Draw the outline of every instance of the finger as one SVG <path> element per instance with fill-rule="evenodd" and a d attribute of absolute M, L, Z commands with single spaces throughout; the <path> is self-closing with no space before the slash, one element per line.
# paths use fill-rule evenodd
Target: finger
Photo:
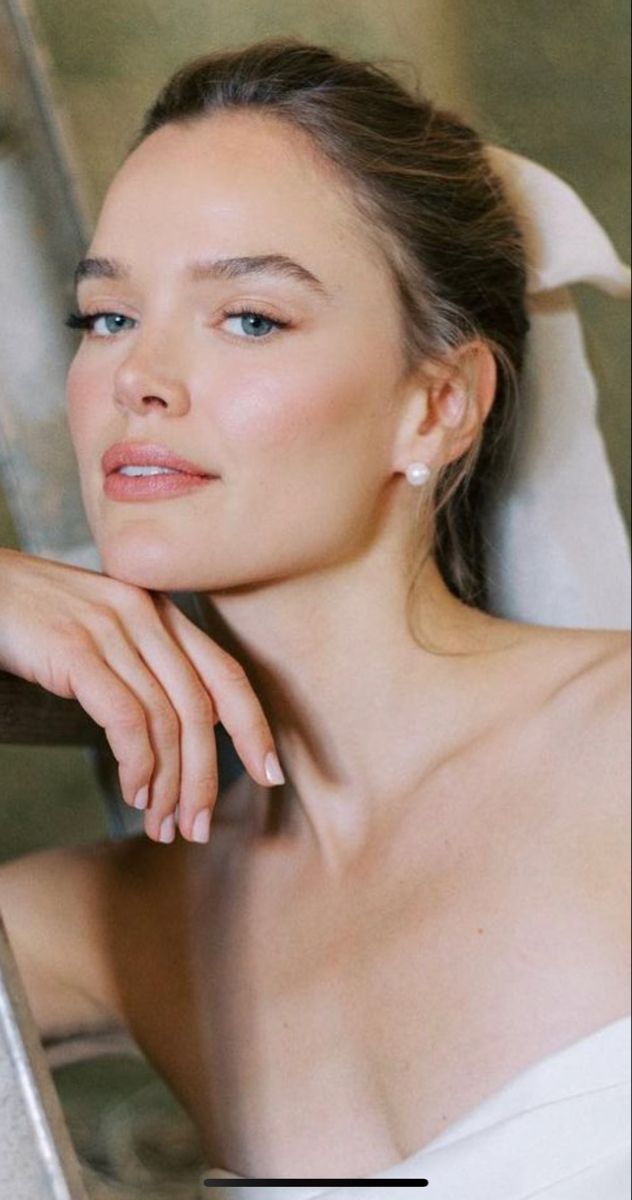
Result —
<path fill-rule="evenodd" d="M 163 687 L 151 664 L 146 663 L 135 645 L 129 642 L 124 628 L 114 616 L 107 622 L 101 621 L 99 633 L 99 647 L 109 667 L 123 681 L 142 707 L 153 753 L 154 767 L 146 800 L 145 829 L 148 835 L 158 841 L 172 841 L 175 836 L 175 823 L 171 820 L 180 796 L 182 780 L 180 717 L 172 698 Z"/>
<path fill-rule="evenodd" d="M 153 750 L 144 709 L 133 693 L 104 662 L 96 646 L 88 644 L 79 649 L 75 642 L 68 674 L 68 682 L 71 693 L 86 712 L 103 729 L 118 766 L 122 793 L 128 803 L 133 804 L 136 797 L 149 790 L 155 763 Z"/>
<path fill-rule="evenodd" d="M 263 709 L 241 665 L 187 618 L 164 594 L 156 594 L 158 611 L 174 639 L 180 644 L 211 696 L 222 723 L 230 735 L 237 751 L 246 768 L 255 781 L 267 786 L 284 781 L 271 730 Z"/>
<path fill-rule="evenodd" d="M 180 745 L 180 781 L 177 799 L 179 810 L 179 826 L 183 836 L 194 841 L 208 841 L 210 819 L 217 799 L 218 785 L 217 753 L 214 726 L 217 716 L 213 702 L 196 671 L 164 625 L 156 611 L 156 624 L 147 623 L 138 639 L 138 649 L 154 676 L 168 692 L 170 702 L 178 716 Z M 166 811 L 160 813 L 161 819 L 168 815 Z"/>

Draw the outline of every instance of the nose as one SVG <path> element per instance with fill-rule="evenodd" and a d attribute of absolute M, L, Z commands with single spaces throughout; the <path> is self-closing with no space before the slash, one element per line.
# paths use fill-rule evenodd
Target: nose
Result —
<path fill-rule="evenodd" d="M 157 350 L 152 351 L 148 346 L 142 347 L 138 343 L 116 370 L 113 382 L 113 396 L 115 405 L 119 408 L 139 415 L 164 410 L 165 415 L 180 416 L 187 412 L 190 406 L 190 395 L 185 381 L 169 367 Z"/>

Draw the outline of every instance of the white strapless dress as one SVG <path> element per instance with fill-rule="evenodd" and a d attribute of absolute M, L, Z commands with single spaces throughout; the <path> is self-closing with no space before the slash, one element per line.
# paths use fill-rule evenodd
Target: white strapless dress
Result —
<path fill-rule="evenodd" d="M 525 1069 L 421 1150 L 400 1163 L 364 1181 L 326 1179 L 326 1162 L 323 1166 L 323 1180 L 251 1183 L 221 1168 L 209 1169 L 200 1181 L 199 1200 L 387 1200 L 402 1200 L 402 1196 L 423 1200 L 630 1200 L 630 1016 L 617 1020 Z"/>

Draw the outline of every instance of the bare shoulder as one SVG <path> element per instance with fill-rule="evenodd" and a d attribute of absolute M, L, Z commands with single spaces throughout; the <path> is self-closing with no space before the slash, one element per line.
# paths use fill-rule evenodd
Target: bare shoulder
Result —
<path fill-rule="evenodd" d="M 62 1037 L 75 1032 L 94 1032 L 123 1024 L 111 963 L 109 916 L 112 910 L 111 895 L 110 844 L 105 842 L 86 846 L 61 847 L 30 852 L 0 865 L 0 911 L 36 1023 L 43 1037 Z"/>
<path fill-rule="evenodd" d="M 560 788 L 560 799 L 567 798 L 570 810 L 578 821 L 584 807 L 587 819 L 624 821 L 629 814 L 628 787 L 630 762 L 631 676 L 632 646 L 629 631 L 562 629 L 530 627 L 522 648 L 521 671 L 525 693 L 531 697 L 524 719 L 540 733 L 548 773 L 567 784 Z"/>
<path fill-rule="evenodd" d="M 34 851 L 0 864 L 0 911 L 36 1022 L 43 1036 L 61 1037 L 73 1032 L 137 1026 L 144 1007 L 153 1011 L 155 996 L 177 983 L 179 963 L 186 976 L 190 930 L 208 891 L 209 881 L 224 859 L 227 836 L 242 817 L 248 794 L 241 777 L 219 797 L 210 844 L 198 846 L 178 837 L 172 844 L 160 845 L 140 834 L 115 842 L 105 839 L 92 843 Z"/>
<path fill-rule="evenodd" d="M 141 835 L 118 842 L 102 841 L 95 843 L 35 851 L 0 865 L 0 910 L 36 1022 L 43 1037 L 62 1037 L 72 1033 L 129 1027 L 139 1002 L 147 1001 L 161 984 L 159 976 L 165 965 L 162 950 L 169 954 L 179 939 L 188 894 L 183 882 L 183 850 L 189 845 L 180 838 L 170 846 L 160 846 Z M 142 959 L 143 971 L 137 969 Z"/>
<path fill-rule="evenodd" d="M 520 628 L 510 666 L 513 684 L 519 677 L 525 706 L 530 707 L 535 718 L 543 711 L 549 721 L 566 721 L 580 729 L 584 721 L 596 720 L 613 724 L 613 734 L 625 732 L 625 722 L 629 715 L 630 670 L 632 655 L 631 634 L 626 630 L 595 630 L 526 625 Z M 517 623 L 507 622 L 509 626 L 518 627 Z"/>
<path fill-rule="evenodd" d="M 626 986 L 621 972 L 629 971 L 630 869 L 631 640 L 628 631 L 588 631 L 562 630 L 558 644 L 565 668 L 555 672 L 555 681 L 541 716 L 547 724 L 546 744 L 550 747 L 549 763 L 554 789 L 560 876 L 569 883 L 578 914 L 582 914 L 610 968 L 616 971 L 623 992 Z"/>
<path fill-rule="evenodd" d="M 600 792 L 602 805 L 607 806 L 610 800 L 615 806 L 625 797 L 629 777 L 630 749 L 630 729 L 631 639 L 628 631 L 561 630 L 561 652 L 564 662 L 563 669 L 555 676 L 547 703 L 548 715 L 555 728 L 559 721 L 559 731 L 568 735 L 559 748 L 573 753 L 573 760 L 565 763 L 568 769 L 574 765 L 588 773 L 593 783 L 601 782 Z"/>
<path fill-rule="evenodd" d="M 558 631 L 560 640 L 568 648 L 570 671 L 567 683 L 573 686 L 578 697 L 584 694 L 588 702 L 598 699 L 611 692 L 620 696 L 630 684 L 631 634 L 626 630 L 583 630 L 567 629 Z"/>

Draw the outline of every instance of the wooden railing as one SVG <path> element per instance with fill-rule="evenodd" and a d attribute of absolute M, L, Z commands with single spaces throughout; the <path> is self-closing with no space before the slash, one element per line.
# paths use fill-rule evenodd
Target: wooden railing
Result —
<path fill-rule="evenodd" d="M 101 746 L 104 738 L 103 731 L 88 715 L 77 701 L 58 697 L 36 684 L 28 682 L 7 672 L 0 671 L 0 744 L 29 745 L 68 745 Z"/>

